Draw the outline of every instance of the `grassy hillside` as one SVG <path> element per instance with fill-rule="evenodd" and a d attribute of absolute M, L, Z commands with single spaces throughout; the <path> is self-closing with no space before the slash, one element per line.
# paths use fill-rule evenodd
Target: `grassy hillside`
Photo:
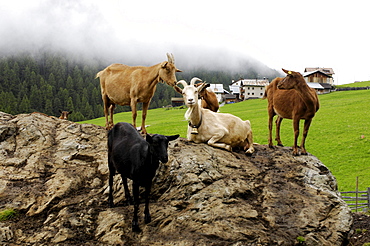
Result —
<path fill-rule="evenodd" d="M 308 151 L 319 158 L 332 172 L 336 177 L 341 191 L 355 190 L 356 175 L 359 177 L 359 186 L 362 191 L 370 186 L 370 106 L 370 90 L 363 90 L 361 91 L 342 91 L 319 96 L 321 107 L 313 121 L 306 142 L 306 147 Z M 267 100 L 255 99 L 233 104 L 226 105 L 220 108 L 220 112 L 231 113 L 238 116 L 244 120 L 249 119 L 251 122 L 254 135 L 254 141 L 261 144 L 267 144 L 268 133 Z M 147 118 L 148 132 L 168 135 L 173 134 L 179 134 L 186 138 L 187 123 L 184 119 L 184 114 L 187 109 L 154 109 L 149 111 Z M 293 142 L 293 138 L 292 121 L 285 119 L 282 124 L 282 130 L 281 135 L 283 143 L 287 146 L 292 146 Z M 124 121 L 131 122 L 131 112 L 115 114 L 114 118 L 115 122 Z M 87 121 L 80 123 L 90 123 L 104 126 L 105 122 L 104 117 Z M 141 119 L 141 112 L 138 113 L 138 125 L 140 125 Z"/>
<path fill-rule="evenodd" d="M 348 87 L 365 87 L 370 86 L 370 81 L 360 81 L 362 82 L 358 82 L 347 84 L 339 85 L 335 86 L 339 88 Z"/>

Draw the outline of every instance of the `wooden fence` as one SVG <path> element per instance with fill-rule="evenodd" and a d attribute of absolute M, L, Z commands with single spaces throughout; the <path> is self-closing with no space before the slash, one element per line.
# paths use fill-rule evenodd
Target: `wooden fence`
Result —
<path fill-rule="evenodd" d="M 340 192 L 341 194 L 342 199 L 346 202 L 351 209 L 351 210 L 356 212 L 360 211 L 364 211 L 365 212 L 370 211 L 370 187 L 368 187 L 366 191 L 356 191 Z"/>

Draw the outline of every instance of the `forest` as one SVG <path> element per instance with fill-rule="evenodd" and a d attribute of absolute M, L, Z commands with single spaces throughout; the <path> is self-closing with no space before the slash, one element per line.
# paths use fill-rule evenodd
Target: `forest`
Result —
<path fill-rule="evenodd" d="M 104 116 L 99 79 L 96 79 L 96 73 L 103 69 L 110 64 L 105 64 L 97 59 L 95 61 L 83 62 L 77 58 L 64 54 L 53 52 L 44 52 L 36 54 L 26 53 L 14 55 L 8 55 L 0 58 L 0 111 L 15 115 L 16 114 L 25 113 L 40 112 L 48 115 L 59 116 L 59 110 L 74 111 L 68 118 L 73 121 L 79 121 L 91 119 Z M 262 72 L 250 67 L 247 62 L 245 68 L 236 72 L 207 69 L 206 68 L 189 70 L 181 73 L 177 73 L 177 80 L 184 79 L 188 81 L 195 76 L 209 83 L 222 83 L 227 91 L 232 80 L 237 80 L 241 78 L 258 78 L 267 77 L 271 80 L 280 74 L 275 70 L 271 69 L 266 69 Z M 171 97 L 180 97 L 181 95 L 175 92 L 173 88 L 165 84 L 159 83 L 154 96 L 151 101 L 150 108 L 156 108 L 165 106 L 171 104 Z M 130 111 L 130 106 L 118 106 L 114 112 Z M 139 64 L 149 66 L 155 64 Z"/>

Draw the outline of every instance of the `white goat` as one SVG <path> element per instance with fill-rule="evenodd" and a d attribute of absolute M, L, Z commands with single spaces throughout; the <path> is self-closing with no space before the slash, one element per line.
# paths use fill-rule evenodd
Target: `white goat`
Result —
<path fill-rule="evenodd" d="M 254 151 L 253 142 L 253 138 L 250 121 L 248 120 L 244 121 L 234 115 L 225 113 L 217 113 L 207 109 L 200 107 L 198 100 L 198 88 L 194 85 L 196 81 L 202 81 L 198 78 L 193 78 L 189 85 L 183 80 L 177 82 L 177 84 L 181 84 L 185 87 L 182 90 L 184 101 L 188 108 L 185 114 L 185 118 L 189 121 L 187 136 L 188 140 L 197 143 L 202 143 L 207 142 L 207 144 L 211 146 L 225 149 L 231 152 L 233 147 L 243 147 L 247 154 L 252 154 Z"/>

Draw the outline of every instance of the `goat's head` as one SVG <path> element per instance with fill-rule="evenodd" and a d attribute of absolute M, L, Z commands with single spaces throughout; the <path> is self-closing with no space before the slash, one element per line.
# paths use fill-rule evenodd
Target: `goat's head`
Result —
<path fill-rule="evenodd" d="M 205 82 L 203 83 L 199 83 L 194 85 L 197 87 L 198 87 L 198 92 L 200 97 L 203 97 L 205 94 L 208 87 L 210 87 L 210 84 L 209 84 Z"/>
<path fill-rule="evenodd" d="M 59 111 L 61 114 L 59 118 L 59 119 L 63 119 L 67 120 L 68 119 L 68 115 L 72 113 L 72 111 L 63 111 L 59 110 Z"/>
<path fill-rule="evenodd" d="M 177 84 L 181 84 L 185 87 L 182 89 L 182 93 L 184 100 L 185 104 L 189 107 L 191 107 L 197 104 L 198 102 L 198 96 L 199 90 L 200 88 L 195 86 L 195 82 L 199 81 L 203 81 L 198 78 L 194 77 L 191 81 L 189 86 L 184 80 L 182 80 L 178 81 Z"/>
<path fill-rule="evenodd" d="M 168 61 L 163 62 L 161 63 L 161 67 L 159 71 L 159 78 L 163 81 L 167 83 L 169 85 L 173 87 L 175 86 L 177 81 L 175 72 L 182 72 L 182 71 L 176 68 L 173 54 L 168 54 L 167 52 Z"/>
<path fill-rule="evenodd" d="M 287 90 L 291 89 L 295 89 L 302 81 L 305 82 L 303 76 L 298 72 L 291 71 L 283 69 L 282 70 L 287 74 L 285 78 L 278 83 L 277 87 L 280 89 L 287 89 Z"/>
<path fill-rule="evenodd" d="M 168 155 L 167 150 L 169 142 L 169 141 L 173 141 L 179 137 L 179 135 L 166 136 L 157 134 L 152 135 L 151 137 L 148 133 L 146 136 L 146 140 L 151 146 L 151 154 L 156 156 L 162 163 L 167 163 L 168 161 Z"/>

